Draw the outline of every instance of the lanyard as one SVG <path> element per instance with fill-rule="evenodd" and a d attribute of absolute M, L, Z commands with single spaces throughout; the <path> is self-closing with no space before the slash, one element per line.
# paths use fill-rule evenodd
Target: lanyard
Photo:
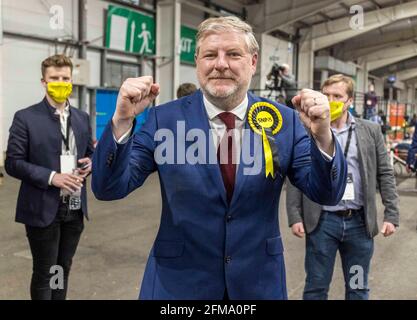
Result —
<path fill-rule="evenodd" d="M 70 114 L 67 119 L 66 134 L 66 136 L 63 135 L 62 130 L 61 131 L 61 135 L 66 148 L 66 152 L 70 152 L 69 139 L 70 134 L 71 118 L 71 114 Z"/>
<path fill-rule="evenodd" d="M 344 157 L 347 158 L 348 153 L 351 141 L 353 129 L 353 125 L 351 124 L 349 129 L 348 138 L 346 144 L 344 153 Z"/>

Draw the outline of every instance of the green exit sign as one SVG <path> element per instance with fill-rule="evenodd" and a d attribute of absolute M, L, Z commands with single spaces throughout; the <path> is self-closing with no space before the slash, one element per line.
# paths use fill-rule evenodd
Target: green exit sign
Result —
<path fill-rule="evenodd" d="M 156 49 L 156 25 L 154 17 L 132 10 L 112 5 L 109 5 L 107 17 L 106 47 L 127 52 L 138 53 L 142 55 L 155 55 Z M 196 47 L 196 40 L 197 30 L 186 26 L 181 26 L 181 62 L 189 64 L 194 64 L 194 59 Z"/>
<path fill-rule="evenodd" d="M 142 54 L 143 55 L 155 55 L 155 19 L 151 16 L 140 13 L 137 11 L 110 5 L 108 9 L 107 22 L 106 43 L 106 47 L 123 51 Z"/>

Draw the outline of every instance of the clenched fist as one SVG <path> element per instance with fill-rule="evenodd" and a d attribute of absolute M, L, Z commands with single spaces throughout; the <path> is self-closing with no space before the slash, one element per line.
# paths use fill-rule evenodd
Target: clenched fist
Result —
<path fill-rule="evenodd" d="M 159 94 L 160 89 L 159 84 L 153 83 L 153 77 L 149 76 L 142 77 L 126 79 L 121 88 L 118 96 L 116 110 L 113 119 L 113 130 L 116 138 L 120 138 L 125 133 L 129 130 L 136 116 L 143 112 L 146 107 L 150 105 Z"/>
<path fill-rule="evenodd" d="M 291 226 L 292 233 L 296 236 L 300 238 L 303 238 L 305 234 L 305 230 L 302 222 L 298 222 L 300 223 L 296 223 Z"/>
<path fill-rule="evenodd" d="M 334 149 L 334 147 L 332 135 L 330 127 L 330 108 L 328 98 L 320 92 L 309 89 L 302 89 L 299 95 L 295 96 L 292 100 L 293 105 L 294 105 L 299 113 L 301 120 L 306 128 L 309 129 L 313 137 L 321 150 L 332 156 Z"/>
<path fill-rule="evenodd" d="M 381 232 L 384 236 L 384 237 L 388 237 L 392 235 L 392 234 L 396 232 L 396 228 L 395 225 L 389 222 L 384 222 Z"/>

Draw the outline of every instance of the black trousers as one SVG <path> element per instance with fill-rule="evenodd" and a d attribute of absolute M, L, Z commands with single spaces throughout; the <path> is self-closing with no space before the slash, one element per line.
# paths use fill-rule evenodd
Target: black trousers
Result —
<path fill-rule="evenodd" d="M 77 211 L 69 211 L 66 204 L 61 204 L 58 210 L 57 215 L 52 224 L 45 228 L 26 226 L 26 233 L 28 238 L 33 259 L 33 271 L 30 289 L 32 300 L 65 300 L 68 287 L 68 279 L 73 259 L 84 227 L 83 216 L 81 210 Z M 62 282 L 64 285 L 62 289 Z"/>

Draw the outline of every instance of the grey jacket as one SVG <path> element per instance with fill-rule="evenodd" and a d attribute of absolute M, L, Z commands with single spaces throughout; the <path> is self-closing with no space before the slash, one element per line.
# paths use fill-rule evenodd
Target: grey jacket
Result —
<path fill-rule="evenodd" d="M 282 81 L 282 85 L 286 92 L 287 96 L 287 98 L 291 98 L 297 95 L 297 84 L 294 76 L 290 74 L 290 75 L 287 76 L 282 74 L 281 77 Z"/>
<path fill-rule="evenodd" d="M 355 132 L 357 139 L 359 158 L 360 173 L 362 178 L 362 185 L 365 199 L 363 199 L 364 204 L 365 218 L 368 234 L 371 238 L 377 235 L 379 231 L 377 222 L 376 195 L 377 187 L 379 188 L 383 204 L 385 206 L 384 221 L 392 223 L 397 226 L 399 225 L 399 211 L 398 207 L 399 199 L 396 189 L 395 179 L 392 166 L 391 166 L 381 130 L 379 125 L 366 120 L 355 118 L 356 123 Z M 303 222 L 306 232 L 309 233 L 313 232 L 317 226 L 321 213 L 321 206 L 313 202 L 304 195 L 295 187 L 291 185 L 287 179 L 286 205 L 289 225 L 290 227 L 296 223 Z"/>

